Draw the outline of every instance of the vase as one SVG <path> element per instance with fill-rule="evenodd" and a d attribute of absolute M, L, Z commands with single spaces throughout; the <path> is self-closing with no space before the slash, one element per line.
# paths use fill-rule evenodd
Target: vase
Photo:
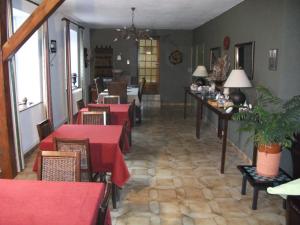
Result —
<path fill-rule="evenodd" d="M 279 144 L 272 144 L 268 145 L 260 145 L 258 146 L 257 159 L 257 165 L 256 170 L 259 175 L 267 177 L 275 177 L 278 175 L 280 162 L 281 154 L 281 148 Z"/>

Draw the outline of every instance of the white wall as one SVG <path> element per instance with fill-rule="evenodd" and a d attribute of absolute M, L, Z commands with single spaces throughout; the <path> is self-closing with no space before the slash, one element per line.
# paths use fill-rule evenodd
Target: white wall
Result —
<path fill-rule="evenodd" d="M 57 53 L 50 56 L 51 64 L 50 70 L 51 76 L 52 105 L 53 111 L 53 123 L 55 128 L 59 126 L 64 123 L 67 119 L 67 111 L 66 88 L 65 70 L 64 47 L 64 27 L 65 23 L 61 19 L 68 16 L 64 15 L 58 10 L 48 19 L 49 35 L 49 40 L 56 40 L 57 46 Z M 73 92 L 73 109 L 75 114 L 77 111 L 77 106 L 76 101 L 82 98 L 82 93 L 81 88 Z M 88 48 L 88 52 L 90 52 L 90 46 L 89 29 L 84 29 L 84 47 Z M 86 74 L 83 79 L 88 79 L 89 77 L 89 67 L 85 69 Z M 83 87 L 84 92 L 88 96 L 88 87 Z M 89 84 L 89 80 L 84 83 Z"/>
<path fill-rule="evenodd" d="M 67 120 L 67 106 L 65 84 L 65 78 L 64 55 L 64 30 L 63 21 L 60 19 L 64 17 L 60 12 L 55 12 L 48 20 L 49 37 L 49 41 L 52 40 L 56 40 L 57 47 L 57 51 L 55 54 L 51 54 L 50 57 L 51 64 L 50 67 L 51 87 L 52 101 L 53 119 L 53 123 L 54 127 L 56 127 L 63 123 Z"/>
<path fill-rule="evenodd" d="M 45 110 L 44 105 L 41 103 L 36 105 L 19 112 L 19 129 L 20 134 L 21 148 L 24 154 L 30 150 L 39 143 L 39 138 L 37 130 L 36 125 L 37 124 L 44 120 L 45 120 Z"/>

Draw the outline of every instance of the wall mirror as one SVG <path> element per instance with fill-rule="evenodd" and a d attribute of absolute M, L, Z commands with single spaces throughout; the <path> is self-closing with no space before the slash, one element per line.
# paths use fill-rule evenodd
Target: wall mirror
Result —
<path fill-rule="evenodd" d="M 245 43 L 237 44 L 235 46 L 235 69 L 243 69 L 246 73 L 251 81 L 252 79 L 253 81 L 254 63 L 254 54 L 255 42 L 249 42 Z"/>
<path fill-rule="evenodd" d="M 214 47 L 216 48 L 211 48 L 210 51 L 210 70 L 213 70 L 213 66 L 215 65 L 215 62 L 216 64 L 219 57 L 220 59 L 221 55 L 221 48 L 219 47 Z"/>

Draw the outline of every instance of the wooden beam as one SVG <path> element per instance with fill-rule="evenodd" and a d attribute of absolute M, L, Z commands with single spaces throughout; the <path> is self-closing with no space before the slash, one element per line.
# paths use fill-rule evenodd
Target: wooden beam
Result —
<path fill-rule="evenodd" d="M 0 177 L 5 178 L 12 178 L 16 176 L 16 166 L 14 146 L 13 137 L 13 133 L 11 105 L 10 95 L 9 74 L 9 70 L 8 61 L 3 62 L 3 53 L 0 48 L 0 109 L 0 164 L 1 172 Z M 0 0 L 0 13 L 1 17 L 0 24 L 0 42 L 1 46 L 6 42 L 8 37 L 7 28 L 8 21 L 7 20 L 7 0 Z"/>
<path fill-rule="evenodd" d="M 40 5 L 12 36 L 8 40 L 8 32 L 7 34 L 8 27 L 7 6 L 8 0 L 0 0 L 0 48 L 1 46 L 0 53 L 0 168 L 1 170 L 0 177 L 7 178 L 12 178 L 16 176 L 16 166 L 15 151 L 13 139 L 12 113 L 11 108 L 10 86 L 9 67 L 8 60 L 30 37 L 65 0 L 44 0 Z"/>
<path fill-rule="evenodd" d="M 17 51 L 30 37 L 47 19 L 64 1 L 65 0 L 43 0 L 43 1 L 26 20 L 20 27 L 7 41 L 3 46 L 2 48 L 3 54 L 3 59 L 1 60 L 5 61 Z M 4 1 L 6 0 L 2 0 L 0 1 Z"/>

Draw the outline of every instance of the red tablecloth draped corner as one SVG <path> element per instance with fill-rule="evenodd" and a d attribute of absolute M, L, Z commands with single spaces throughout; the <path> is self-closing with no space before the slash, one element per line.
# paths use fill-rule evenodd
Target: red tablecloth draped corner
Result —
<path fill-rule="evenodd" d="M 0 179 L 0 225 L 42 225 L 40 224 L 47 225 L 95 225 L 98 217 L 98 212 L 100 203 L 104 195 L 105 185 L 97 183 L 73 182 L 55 182 L 20 180 L 10 180 Z M 108 210 L 105 221 L 105 225 L 111 225 L 110 211 Z"/>
<path fill-rule="evenodd" d="M 92 172 L 112 172 L 112 182 L 120 187 L 121 187 L 126 183 L 129 178 L 129 172 L 122 153 L 119 146 L 119 143 L 122 131 L 122 126 L 118 125 L 100 126 L 102 125 L 63 125 L 46 138 L 40 143 L 40 150 L 53 150 L 53 137 L 68 138 L 89 138 L 90 146 L 90 151 Z M 37 172 L 37 159 L 36 159 L 33 170 Z"/>

